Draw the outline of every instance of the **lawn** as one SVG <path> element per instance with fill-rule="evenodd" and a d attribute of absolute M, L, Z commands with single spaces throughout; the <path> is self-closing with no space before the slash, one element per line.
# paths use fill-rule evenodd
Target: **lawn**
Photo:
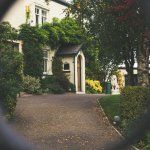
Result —
<path fill-rule="evenodd" d="M 99 104 L 101 105 L 104 110 L 110 121 L 113 121 L 114 116 L 120 116 L 121 111 L 120 108 L 120 95 L 114 95 L 110 96 L 106 96 L 102 98 L 99 100 Z"/>
<path fill-rule="evenodd" d="M 112 95 L 110 96 L 106 96 L 100 99 L 99 98 L 98 104 L 101 105 L 105 113 L 110 121 L 113 122 L 114 116 L 121 116 L 121 106 L 120 108 L 121 104 L 120 106 L 121 102 L 121 96 L 119 95 Z M 150 150 L 150 131 L 142 140 L 137 143 L 139 144 L 136 144 L 137 147 L 143 150 Z M 119 126 L 117 127 L 119 131 L 123 134 L 125 133 L 121 131 L 125 131 L 121 125 L 123 121 L 123 118 L 121 118 L 121 122 Z"/>

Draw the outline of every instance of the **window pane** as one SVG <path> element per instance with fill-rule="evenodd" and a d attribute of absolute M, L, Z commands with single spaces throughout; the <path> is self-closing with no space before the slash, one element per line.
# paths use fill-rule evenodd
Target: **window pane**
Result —
<path fill-rule="evenodd" d="M 39 15 L 36 15 L 36 25 L 39 25 Z"/>
<path fill-rule="evenodd" d="M 70 66 L 67 62 L 65 65 L 64 63 L 64 70 L 70 70 Z"/>
<path fill-rule="evenodd" d="M 35 13 L 38 14 L 39 14 L 39 9 L 37 8 L 35 8 Z"/>

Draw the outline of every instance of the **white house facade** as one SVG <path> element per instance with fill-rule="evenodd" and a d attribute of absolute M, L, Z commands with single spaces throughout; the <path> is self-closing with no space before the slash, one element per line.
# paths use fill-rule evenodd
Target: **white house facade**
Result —
<path fill-rule="evenodd" d="M 64 18 L 66 15 L 65 10 L 66 10 L 69 3 L 64 0 L 50 0 L 48 4 L 45 0 L 18 0 L 10 9 L 6 14 L 3 19 L 2 21 L 7 21 L 15 28 L 19 28 L 19 26 L 25 23 L 27 23 L 31 25 L 32 26 L 41 25 L 45 22 L 51 22 L 54 17 L 60 19 Z M 64 72 L 67 76 L 71 83 L 75 84 L 75 89 L 77 93 L 85 93 L 85 58 L 82 50 L 82 46 L 80 45 L 68 45 L 67 47 L 63 47 L 58 49 L 59 50 L 51 50 L 51 48 L 46 46 L 43 50 L 44 52 L 43 64 L 44 70 L 43 74 L 46 75 L 52 75 L 52 65 L 53 57 L 56 55 L 62 58 L 63 66 L 63 70 Z M 22 52 L 22 44 L 24 44 L 20 41 L 14 42 L 15 48 L 17 47 L 16 45 L 18 44 L 18 48 L 19 52 Z"/>
<path fill-rule="evenodd" d="M 4 17 L 2 21 L 9 21 L 12 26 L 16 28 L 17 28 L 22 24 L 26 23 L 27 21 L 30 25 L 34 26 L 38 24 L 39 25 L 43 24 L 45 22 L 51 22 L 54 17 L 61 19 L 65 17 L 65 11 L 67 7 L 70 4 L 63 0 L 50 0 L 50 2 L 48 3 L 44 1 L 46 0 L 18 0 L 9 10 Z"/>

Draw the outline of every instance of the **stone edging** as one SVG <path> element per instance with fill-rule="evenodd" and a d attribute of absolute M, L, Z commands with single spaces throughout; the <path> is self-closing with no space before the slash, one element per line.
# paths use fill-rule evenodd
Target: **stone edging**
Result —
<path fill-rule="evenodd" d="M 104 113 L 105 118 L 110 124 L 113 129 L 117 132 L 122 139 L 124 139 L 124 138 L 120 132 L 112 125 L 112 122 L 111 124 L 107 116 L 104 111 L 99 102 L 99 98 L 98 97 L 97 102 L 98 103 L 100 110 L 101 108 L 103 115 Z M 139 149 L 132 145 L 130 146 L 135 150 L 139 150 Z"/>

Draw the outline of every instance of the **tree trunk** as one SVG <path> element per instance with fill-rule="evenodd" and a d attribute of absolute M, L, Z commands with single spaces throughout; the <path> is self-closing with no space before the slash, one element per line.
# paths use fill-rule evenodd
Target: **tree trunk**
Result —
<path fill-rule="evenodd" d="M 131 69 L 128 71 L 128 84 L 131 86 L 135 86 L 134 77 L 133 68 L 129 68 Z"/>
<path fill-rule="evenodd" d="M 137 60 L 138 64 L 138 84 L 141 86 L 150 86 L 150 81 L 149 66 L 150 49 L 150 30 L 146 31 L 148 30 L 146 30 L 142 37 L 142 45 L 138 52 Z"/>
<path fill-rule="evenodd" d="M 125 61 L 126 69 L 126 70 L 128 74 L 128 85 L 132 86 L 136 85 L 135 84 L 134 80 L 135 82 L 134 77 L 134 65 L 135 61 L 134 60 L 135 58 L 133 50 L 129 51 L 129 55 L 128 53 L 129 57 L 126 57 Z M 129 48 L 131 48 L 130 46 Z"/>

